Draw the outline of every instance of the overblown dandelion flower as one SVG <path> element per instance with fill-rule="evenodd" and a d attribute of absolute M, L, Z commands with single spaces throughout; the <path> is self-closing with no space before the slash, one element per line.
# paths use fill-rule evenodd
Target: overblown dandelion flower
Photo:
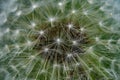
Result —
<path fill-rule="evenodd" d="M 105 0 L 107 1 L 102 0 L 98 1 L 94 0 L 9 0 L 11 1 L 5 0 L 1 0 L 0 3 L 1 4 L 0 9 L 0 67 L 0 80 L 119 80 L 120 78 L 120 26 L 119 20 L 120 22 L 119 13 L 120 11 L 118 7 L 119 0 L 114 1 L 112 0 Z"/>

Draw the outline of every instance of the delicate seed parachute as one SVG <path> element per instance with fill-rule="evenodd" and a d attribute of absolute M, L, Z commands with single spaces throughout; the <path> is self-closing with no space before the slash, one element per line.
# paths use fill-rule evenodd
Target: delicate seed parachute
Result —
<path fill-rule="evenodd" d="M 0 3 L 0 80 L 120 80 L 120 26 L 119 20 L 120 22 L 120 12 L 119 5 L 120 1 L 118 0 L 89 0 L 1 0 Z"/>

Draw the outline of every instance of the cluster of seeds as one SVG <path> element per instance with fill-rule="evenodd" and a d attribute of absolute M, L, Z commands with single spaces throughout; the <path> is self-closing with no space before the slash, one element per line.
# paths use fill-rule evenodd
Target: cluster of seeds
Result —
<path fill-rule="evenodd" d="M 110 0 L 102 1 L 104 0 L 99 1 L 93 0 L 48 0 L 11 0 L 6 2 L 0 1 L 1 6 L 0 7 L 0 20 L 1 18 L 0 25 L 0 65 L 0 79 L 3 80 L 119 80 L 120 70 L 120 64 L 119 60 L 120 56 L 120 32 L 119 34 L 120 29 L 119 24 L 116 20 L 120 20 L 115 18 L 115 14 L 111 11 L 112 7 L 110 4 L 115 1 Z M 8 6 L 4 5 L 8 3 Z"/>

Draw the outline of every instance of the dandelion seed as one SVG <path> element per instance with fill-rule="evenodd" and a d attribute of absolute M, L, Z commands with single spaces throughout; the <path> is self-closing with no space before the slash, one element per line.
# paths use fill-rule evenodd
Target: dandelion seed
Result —
<path fill-rule="evenodd" d="M 17 35 L 21 32 L 18 30 L 17 30 L 13 33 L 16 35 Z"/>
<path fill-rule="evenodd" d="M 16 11 L 18 7 L 16 5 L 11 11 L 11 12 L 15 12 Z"/>
<path fill-rule="evenodd" d="M 102 11 L 104 11 L 104 7 L 102 5 L 99 9 Z"/>
<path fill-rule="evenodd" d="M 32 44 L 32 42 L 28 40 L 26 44 L 27 46 L 31 46 Z"/>
<path fill-rule="evenodd" d="M 50 17 L 48 21 L 53 22 L 56 20 L 54 17 L 51 17 L 51 19 Z"/>
<path fill-rule="evenodd" d="M 43 35 L 44 33 L 44 31 L 42 29 L 39 33 L 41 34 L 39 35 Z"/>
<path fill-rule="evenodd" d="M 120 39 L 118 39 L 117 42 L 117 44 L 120 44 Z"/>
<path fill-rule="evenodd" d="M 63 3 L 61 2 L 58 3 L 59 6 L 63 6 Z"/>
<path fill-rule="evenodd" d="M 67 71 L 71 69 L 67 66 L 64 66 L 64 70 Z"/>
<path fill-rule="evenodd" d="M 70 29 L 73 28 L 73 24 L 69 24 L 66 26 Z"/>
<path fill-rule="evenodd" d="M 93 68 L 89 68 L 89 71 L 93 71 Z"/>
<path fill-rule="evenodd" d="M 49 50 L 49 48 L 44 48 L 44 52 L 48 52 Z"/>
<path fill-rule="evenodd" d="M 32 27 L 35 27 L 36 25 L 35 21 L 34 23 L 33 21 L 31 24 Z"/>
<path fill-rule="evenodd" d="M 2 12 L 1 14 L 0 12 L 0 16 L 1 22 L 0 20 L 0 25 L 3 25 L 6 21 L 7 23 L 7 17 L 6 13 Z"/>
<path fill-rule="evenodd" d="M 101 61 L 105 58 L 103 56 L 99 58 L 99 61 Z"/>
<path fill-rule="evenodd" d="M 32 55 L 28 58 L 31 59 L 32 59 L 32 60 L 36 58 L 36 56 Z"/>
<path fill-rule="evenodd" d="M 20 16 L 22 13 L 22 11 L 19 11 L 15 14 L 18 16 Z"/>
<path fill-rule="evenodd" d="M 10 28 L 7 28 L 5 31 L 5 33 L 9 33 L 10 32 Z"/>
<path fill-rule="evenodd" d="M 32 9 L 36 9 L 38 6 L 39 5 L 36 4 L 32 5 Z"/>
<path fill-rule="evenodd" d="M 73 56 L 73 55 L 71 53 L 66 56 L 69 58 Z"/>
<path fill-rule="evenodd" d="M 95 37 L 95 41 L 98 42 L 99 42 L 99 37 Z"/>
<path fill-rule="evenodd" d="M 41 74 L 46 72 L 46 70 L 42 69 L 44 70 L 41 70 L 40 74 L 41 72 Z"/>
<path fill-rule="evenodd" d="M 73 45 L 77 45 L 78 44 L 77 41 L 72 41 Z"/>
<path fill-rule="evenodd" d="M 17 43 L 15 46 L 16 49 L 19 49 L 20 47 Z"/>
<path fill-rule="evenodd" d="M 93 46 L 90 46 L 87 51 L 89 52 L 93 52 Z"/>
<path fill-rule="evenodd" d="M 103 22 L 101 21 L 100 20 L 99 25 L 102 27 L 103 26 Z"/>
<path fill-rule="evenodd" d="M 76 13 L 76 10 L 72 10 L 72 14 Z"/>
<path fill-rule="evenodd" d="M 26 65 L 22 65 L 22 68 L 26 68 L 27 66 Z"/>
<path fill-rule="evenodd" d="M 77 62 L 75 65 L 78 66 L 81 64 Z"/>
<path fill-rule="evenodd" d="M 88 12 L 87 11 L 83 11 L 84 16 L 85 15 L 88 15 Z"/>
<path fill-rule="evenodd" d="M 110 39 L 108 40 L 108 44 L 112 44 L 110 43 L 114 40 Z"/>
<path fill-rule="evenodd" d="M 63 41 L 59 38 L 56 39 L 57 44 L 59 44 Z"/>
<path fill-rule="evenodd" d="M 86 30 L 82 27 L 83 28 L 80 28 L 81 33 L 82 32 Z"/>
<path fill-rule="evenodd" d="M 87 1 L 91 4 L 93 4 L 93 0 L 89 0 Z"/>
<path fill-rule="evenodd" d="M 57 66 L 57 68 L 61 66 L 58 64 L 54 64 L 53 67 L 56 68 Z"/>

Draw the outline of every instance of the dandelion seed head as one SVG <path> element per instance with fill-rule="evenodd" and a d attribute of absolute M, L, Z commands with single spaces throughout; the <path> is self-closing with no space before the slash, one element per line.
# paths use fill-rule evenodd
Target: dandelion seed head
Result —
<path fill-rule="evenodd" d="M 21 79 L 26 79 L 24 80 L 33 79 L 48 79 L 52 80 L 64 79 L 82 80 L 87 79 L 87 80 L 92 79 L 118 79 L 117 75 L 116 75 L 115 71 L 118 66 L 119 60 L 118 61 L 119 56 L 117 56 L 120 51 L 119 48 L 120 41 L 119 36 L 119 24 L 115 21 L 118 20 L 115 16 L 117 16 L 119 11 L 114 11 L 118 5 L 110 6 L 114 1 L 110 0 L 105 0 L 107 1 L 101 0 L 97 1 L 93 0 L 64 0 L 60 1 L 52 0 L 41 0 L 27 1 L 25 0 L 21 2 L 14 0 L 6 1 L 2 0 L 5 2 L 4 6 L 0 3 L 1 7 L 0 9 L 1 11 L 0 16 L 1 20 L 0 25 L 0 61 L 1 67 L 5 67 L 7 75 L 16 80 Z M 115 76 L 111 75 L 114 71 Z M 103 72 L 105 74 L 99 74 Z M 98 76 L 92 76 L 96 74 Z M 0 79 L 4 79 L 3 78 L 0 77 Z"/>

